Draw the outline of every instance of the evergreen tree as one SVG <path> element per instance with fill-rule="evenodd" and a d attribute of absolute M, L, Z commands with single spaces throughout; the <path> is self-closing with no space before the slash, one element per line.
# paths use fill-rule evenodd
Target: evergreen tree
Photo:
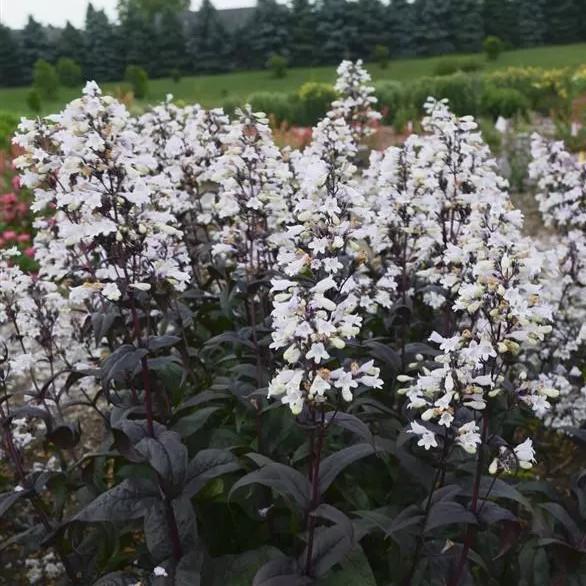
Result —
<path fill-rule="evenodd" d="M 451 52 L 453 51 L 451 19 L 452 13 L 450 0 L 419 0 L 416 2 L 417 22 L 418 53 L 424 55 L 439 55 Z"/>
<path fill-rule="evenodd" d="M 133 4 L 120 13 L 120 24 L 119 28 L 123 51 L 125 65 L 137 65 L 148 71 L 151 76 L 155 74 L 156 58 L 156 48 L 153 42 L 155 35 L 155 31 L 153 20 L 144 14 L 137 6 Z"/>
<path fill-rule="evenodd" d="M 296 66 L 309 65 L 316 62 L 319 58 L 317 51 L 316 41 L 317 17 L 313 4 L 308 0 L 293 0 L 291 16 L 290 43 L 291 63 Z"/>
<path fill-rule="evenodd" d="M 54 58 L 51 53 L 46 31 L 41 24 L 36 21 L 32 16 L 29 16 L 28 21 L 22 32 L 21 41 L 22 45 L 21 50 L 21 61 L 25 83 L 30 83 L 32 79 L 33 68 L 36 62 L 40 59 L 50 61 Z"/>
<path fill-rule="evenodd" d="M 83 31 L 76 29 L 68 20 L 58 39 L 56 49 L 56 58 L 68 58 L 79 62 L 83 61 L 84 47 L 85 41 Z"/>
<path fill-rule="evenodd" d="M 354 12 L 354 16 L 353 20 L 357 28 L 357 35 L 352 39 L 356 44 L 351 47 L 351 52 L 354 57 L 359 57 L 365 59 L 370 59 L 376 46 L 378 45 L 387 46 L 388 42 L 388 31 L 386 30 L 385 15 L 386 10 L 380 0 L 357 0 L 357 3 L 349 3 L 349 9 Z"/>
<path fill-rule="evenodd" d="M 576 0 L 576 8 L 579 15 L 578 24 L 578 36 L 580 41 L 586 41 L 586 0 Z"/>
<path fill-rule="evenodd" d="M 171 11 L 176 13 L 180 13 L 188 10 L 192 0 L 118 0 L 118 13 L 121 20 L 125 18 L 127 12 L 137 10 L 145 16 L 147 20 L 151 20 L 155 18 L 157 14 L 161 14 L 165 11 Z"/>
<path fill-rule="evenodd" d="M 216 9 L 210 0 L 204 0 L 191 26 L 188 39 L 187 50 L 190 64 L 188 69 L 199 72 L 215 72 L 227 70 L 230 48 L 230 40 Z"/>
<path fill-rule="evenodd" d="M 452 0 L 452 39 L 455 50 L 459 52 L 476 52 L 481 50 L 484 37 L 484 25 L 482 15 L 482 4 L 481 0 Z"/>
<path fill-rule="evenodd" d="M 544 11 L 544 0 L 518 0 L 518 42 L 520 47 L 529 47 L 541 45 L 544 43 L 546 35 L 546 27 Z"/>
<path fill-rule="evenodd" d="M 11 30 L 0 23 L 0 86 L 11 86 L 24 84 L 25 80 L 21 69 L 20 58 L 20 50 Z"/>
<path fill-rule="evenodd" d="M 318 5 L 318 17 L 317 36 L 321 50 L 320 62 L 324 64 L 337 64 L 343 59 L 353 59 L 352 49 L 357 46 L 358 31 L 354 17 L 353 9 L 346 0 L 322 0 Z"/>
<path fill-rule="evenodd" d="M 548 29 L 547 34 L 547 42 L 554 43 L 569 43 L 576 42 L 579 38 L 580 21 L 579 4 L 574 0 L 550 0 L 546 6 L 546 20 Z"/>
<path fill-rule="evenodd" d="M 252 62 L 255 67 L 263 67 L 272 54 L 280 54 L 288 58 L 288 48 L 289 18 L 288 9 L 274 0 L 258 0 L 254 11 L 246 28 L 250 37 L 250 46 Z"/>
<path fill-rule="evenodd" d="M 177 11 L 166 9 L 156 17 L 156 29 L 157 67 L 154 75 L 158 77 L 165 76 L 170 76 L 174 70 L 183 71 L 185 63 L 186 51 L 186 45 L 182 19 Z"/>
<path fill-rule="evenodd" d="M 84 72 L 87 79 L 95 80 L 99 82 L 114 79 L 119 76 L 116 75 L 114 33 L 113 28 L 107 16 L 103 10 L 95 10 L 91 2 L 87 8 L 85 25 L 86 31 L 86 48 L 84 66 Z"/>
<path fill-rule="evenodd" d="M 407 0 L 392 0 L 387 8 L 388 16 L 386 20 L 389 33 L 389 41 L 392 56 L 413 56 L 416 52 L 415 21 L 415 5 Z"/>
<path fill-rule="evenodd" d="M 484 8 L 483 15 L 485 36 L 495 36 L 501 39 L 507 45 L 513 46 L 517 44 L 517 23 L 516 4 L 510 0 L 484 0 Z"/>

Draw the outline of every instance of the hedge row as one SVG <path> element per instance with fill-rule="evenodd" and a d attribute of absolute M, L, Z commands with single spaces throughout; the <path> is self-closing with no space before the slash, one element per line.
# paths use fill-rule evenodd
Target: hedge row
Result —
<path fill-rule="evenodd" d="M 573 95 L 586 90 L 586 66 L 578 70 L 565 69 L 547 70 L 536 68 L 511 68 L 488 73 L 464 72 L 420 78 L 411 82 L 383 81 L 376 84 L 376 93 L 385 123 L 401 129 L 406 121 L 418 118 L 421 113 L 421 108 L 428 96 L 448 99 L 453 110 L 460 115 L 466 114 L 489 117 L 495 119 L 500 116 L 508 118 L 525 114 L 530 110 L 548 114 L 554 111 L 560 113 L 567 112 Z M 330 85 L 317 83 L 307 83 L 295 94 L 264 92 L 253 93 L 248 99 L 253 108 L 273 115 L 277 124 L 285 122 L 291 125 L 312 126 L 326 112 L 335 94 Z M 232 102 L 223 105 L 230 111 L 239 104 Z"/>

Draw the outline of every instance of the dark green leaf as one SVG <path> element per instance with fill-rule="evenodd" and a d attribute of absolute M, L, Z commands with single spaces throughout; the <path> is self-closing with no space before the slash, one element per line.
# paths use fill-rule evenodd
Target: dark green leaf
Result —
<path fill-rule="evenodd" d="M 190 499 L 194 496 L 211 480 L 220 476 L 235 471 L 241 467 L 235 456 L 227 450 L 211 448 L 199 451 L 189 464 L 184 492 Z"/>
<path fill-rule="evenodd" d="M 111 522 L 126 521 L 141 518 L 157 502 L 160 497 L 156 486 L 144 479 L 127 479 L 108 491 L 100 495 L 75 516 L 71 520 L 86 522 Z"/>
<path fill-rule="evenodd" d="M 208 407 L 204 407 L 197 410 L 188 415 L 183 416 L 173 425 L 172 429 L 183 437 L 188 437 L 200 430 L 214 413 L 222 408 L 219 406 L 210 406 Z"/>
<path fill-rule="evenodd" d="M 349 465 L 361 459 L 374 454 L 377 450 L 371 443 L 359 443 L 340 450 L 330 455 L 321 462 L 320 468 L 319 481 L 320 493 L 323 494 L 329 487 L 340 473 Z"/>

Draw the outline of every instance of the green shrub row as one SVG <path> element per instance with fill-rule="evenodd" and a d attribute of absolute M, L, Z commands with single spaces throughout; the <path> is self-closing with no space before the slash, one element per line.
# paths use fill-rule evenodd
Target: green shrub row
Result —
<path fill-rule="evenodd" d="M 445 60 L 447 69 L 456 69 L 455 73 L 424 77 L 405 83 L 390 80 L 378 82 L 375 86 L 379 107 L 383 113 L 383 123 L 401 130 L 407 121 L 419 118 L 423 111 L 423 105 L 429 96 L 448 99 L 453 110 L 459 115 L 469 115 L 492 118 L 522 116 L 531 110 L 546 113 L 553 111 L 562 112 L 568 105 L 568 80 L 572 79 L 567 69 L 547 71 L 535 68 L 512 68 L 485 73 L 471 72 L 478 64 L 464 59 Z M 254 109 L 272 115 L 278 125 L 286 121 L 289 125 L 312 126 L 324 115 L 335 96 L 333 88 L 326 84 L 310 82 L 302 86 L 298 92 L 291 94 L 267 92 L 255 92 L 247 99 Z M 230 112 L 237 104 L 232 100 L 222 105 Z"/>

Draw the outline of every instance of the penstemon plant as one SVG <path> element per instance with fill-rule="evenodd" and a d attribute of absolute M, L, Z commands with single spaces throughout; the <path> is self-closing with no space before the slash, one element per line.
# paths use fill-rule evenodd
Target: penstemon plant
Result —
<path fill-rule="evenodd" d="M 584 441 L 584 166 L 558 144 L 534 137 L 531 169 L 548 238 L 530 238 L 473 118 L 454 116 L 446 101 L 427 100 L 421 135 L 412 135 L 402 144 L 362 157 L 379 118 L 369 76 L 362 64 L 344 61 L 338 71 L 337 98 L 303 150 L 277 148 L 267 116 L 246 106 L 231 118 L 220 111 L 165 102 L 136 117 L 92 82 L 61 114 L 21 122 L 15 141 L 23 153 L 16 161 L 22 187 L 33 191 L 35 272 L 28 273 L 16 263 L 18 250 L 4 250 L 0 259 L 0 530 L 0 560 L 14 584 L 265 586 L 306 585 L 421 586 L 508 585 L 547 583 L 574 586 L 585 573 L 586 488 L 579 448 Z M 550 433 L 573 455 L 570 473 L 562 466 L 553 474 L 540 460 L 551 448 Z"/>

